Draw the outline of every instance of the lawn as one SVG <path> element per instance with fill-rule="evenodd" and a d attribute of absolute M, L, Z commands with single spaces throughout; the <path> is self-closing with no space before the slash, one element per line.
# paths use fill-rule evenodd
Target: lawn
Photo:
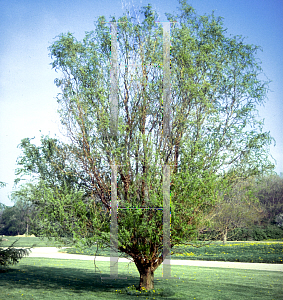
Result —
<path fill-rule="evenodd" d="M 100 270 L 96 270 L 92 261 L 69 260 L 44 258 L 34 258 L 26 257 L 6 272 L 0 274 L 0 300 L 13 299 L 121 299 L 135 299 L 139 298 L 146 299 L 199 299 L 203 300 L 208 299 L 283 299 L 282 283 L 283 277 L 281 272 L 261 271 L 236 269 L 214 268 L 183 266 L 171 266 L 171 274 L 173 278 L 168 280 L 160 279 L 155 279 L 155 289 L 150 296 L 147 292 L 137 293 L 135 287 L 139 281 L 137 269 L 133 264 L 119 263 L 119 276 L 126 276 L 128 280 L 122 279 L 102 281 L 100 276 L 105 277 L 109 276 L 109 262 L 95 262 Z M 161 268 L 156 271 L 155 277 L 161 276 Z"/>
<path fill-rule="evenodd" d="M 4 236 L 3 238 L 9 240 L 7 241 L 3 241 L 1 244 L 1 246 L 6 247 L 10 246 L 11 244 L 17 240 L 18 240 L 16 244 L 13 246 L 18 247 L 30 247 L 34 245 L 35 243 L 35 247 L 54 247 L 59 246 L 59 243 L 54 240 L 52 241 L 50 241 L 46 238 L 40 239 L 42 238 L 34 237 L 25 237 L 19 236 L 21 237 L 13 236 Z"/>

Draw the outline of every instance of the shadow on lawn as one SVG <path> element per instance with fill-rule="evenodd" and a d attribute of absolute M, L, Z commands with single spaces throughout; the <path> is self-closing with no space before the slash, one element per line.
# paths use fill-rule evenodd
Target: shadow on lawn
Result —
<path fill-rule="evenodd" d="M 29 266 L 25 265 L 20 268 L 10 268 L 1 273 L 1 281 L 7 281 L 15 287 L 21 288 L 27 285 L 31 288 L 36 289 L 53 289 L 57 290 L 63 288 L 72 288 L 73 290 L 78 292 L 82 290 L 89 291 L 106 291 L 110 288 L 120 287 L 120 288 L 125 288 L 131 285 L 137 284 L 138 278 L 127 276 L 128 280 L 117 279 L 119 280 L 106 280 L 101 283 L 101 277 L 109 277 L 109 274 L 100 274 L 86 270 L 70 268 L 61 268 L 41 266 Z"/>
<path fill-rule="evenodd" d="M 138 277 L 120 274 L 120 277 L 127 277 L 127 280 L 121 279 L 105 280 L 101 281 L 101 277 L 109 277 L 109 274 L 103 273 L 93 272 L 89 270 L 85 270 L 78 268 L 58 268 L 50 266 L 38 266 L 23 265 L 7 269 L 6 271 L 1 273 L 0 285 L 4 283 L 6 286 L 10 286 L 14 289 L 30 288 L 31 289 L 48 291 L 56 293 L 61 290 L 67 290 L 73 293 L 80 294 L 86 292 L 94 292 L 99 294 L 100 292 L 113 293 L 117 290 L 124 291 L 120 294 L 117 294 L 117 299 L 121 299 L 126 296 L 129 296 L 126 291 L 128 287 L 133 286 L 137 287 L 139 281 Z M 163 297 L 173 296 L 175 294 L 170 291 L 164 293 Z M 155 300 L 162 296 L 160 295 L 156 295 Z M 175 298 L 169 297 L 173 300 Z"/>

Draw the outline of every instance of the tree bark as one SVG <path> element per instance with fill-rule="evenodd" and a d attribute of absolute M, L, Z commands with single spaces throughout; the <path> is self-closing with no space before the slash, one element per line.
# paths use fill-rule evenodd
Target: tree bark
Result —
<path fill-rule="evenodd" d="M 139 290 L 143 290 L 141 289 L 144 288 L 147 290 L 151 290 L 154 289 L 154 272 L 151 267 L 146 267 L 144 270 L 140 271 L 140 277 Z"/>
<path fill-rule="evenodd" d="M 147 290 L 151 290 L 154 289 L 154 272 L 161 264 L 163 260 L 162 256 L 158 258 L 154 256 L 151 260 L 142 258 L 136 256 L 134 259 L 135 264 L 138 270 L 140 275 L 139 290 L 143 290 L 141 289 L 144 288 Z M 166 257 L 167 253 L 165 256 Z"/>
<path fill-rule="evenodd" d="M 223 244 L 226 244 L 227 240 L 227 227 L 225 227 L 223 234 Z"/>

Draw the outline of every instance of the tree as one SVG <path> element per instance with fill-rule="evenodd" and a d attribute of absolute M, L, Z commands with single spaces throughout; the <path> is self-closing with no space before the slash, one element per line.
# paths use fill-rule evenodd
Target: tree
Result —
<path fill-rule="evenodd" d="M 18 191 L 12 192 L 12 200 L 15 204 L 10 207 L 0 203 L 0 234 L 7 235 L 17 235 L 26 233 L 28 236 L 29 230 L 33 229 L 31 226 L 29 229 L 30 218 L 34 216 L 34 206 L 32 206 L 30 202 L 26 201 L 27 193 L 23 193 L 23 189 Z"/>
<path fill-rule="evenodd" d="M 0 234 L 9 235 L 13 236 L 16 235 L 20 235 L 25 233 L 27 228 L 27 216 L 26 212 L 23 207 L 19 205 L 15 205 L 12 207 L 7 207 L 3 212 L 1 216 L 1 222 L 2 228 L 0 232 Z"/>
<path fill-rule="evenodd" d="M 0 204 L 0 231 L 3 226 L 1 223 L 1 219 L 3 212 L 7 206 L 5 204 L 1 203 Z M 7 184 L 3 182 L 0 181 L 0 188 L 2 188 L 6 186 Z"/>
<path fill-rule="evenodd" d="M 278 227 L 283 227 L 283 214 L 278 214 L 275 219 L 275 221 Z"/>
<path fill-rule="evenodd" d="M 8 184 L 4 182 L 2 182 L 0 180 L 0 188 L 2 188 L 6 186 Z M 0 204 L 0 212 L 5 206 L 5 205 L 1 203 Z"/>
<path fill-rule="evenodd" d="M 30 199 L 32 196 L 32 187 L 29 183 L 21 186 L 18 190 L 13 191 L 11 194 L 11 201 L 15 203 L 13 207 L 14 214 L 12 218 L 17 221 L 12 221 L 8 219 L 7 226 L 6 230 L 11 230 L 17 226 L 17 231 L 23 233 L 27 235 L 32 234 L 36 234 L 37 230 L 36 225 L 36 220 L 38 217 L 37 212 L 37 208 Z M 12 224 L 12 229 L 11 227 Z"/>
<path fill-rule="evenodd" d="M 265 102 L 268 83 L 257 79 L 261 69 L 256 59 L 257 46 L 246 45 L 242 37 L 226 37 L 221 19 L 214 16 L 197 16 L 193 9 L 185 1 L 181 1 L 180 15 L 167 14 L 167 20 L 180 22 L 171 24 L 171 112 L 163 111 L 162 95 L 163 85 L 162 69 L 157 67 L 163 64 L 163 39 L 162 27 L 156 22 L 157 16 L 150 6 L 143 8 L 144 22 L 137 24 L 126 16 L 121 17 L 117 26 L 119 51 L 117 58 L 120 63 L 118 76 L 119 114 L 116 120 L 111 119 L 113 108 L 110 99 L 113 91 L 110 78 L 112 74 L 111 65 L 114 55 L 109 29 L 104 17 L 98 18 L 95 31 L 87 33 L 82 42 L 77 41 L 71 33 L 61 34 L 50 48 L 53 68 L 64 75 L 56 80 L 56 84 L 62 91 L 58 96 L 61 122 L 71 143 L 67 144 L 46 137 L 42 139 L 42 146 L 38 147 L 30 143 L 30 139 L 23 140 L 21 144 L 23 155 L 19 160 L 18 175 L 33 174 L 37 180 L 33 185 L 33 195 L 30 199 L 38 208 L 42 233 L 59 238 L 63 234 L 73 238 L 73 243 L 91 245 L 97 241 L 99 246 L 110 245 L 111 164 L 117 166 L 117 192 L 119 207 L 127 208 L 118 210 L 118 252 L 131 256 L 140 274 L 139 288 L 154 289 L 154 273 L 169 253 L 168 247 L 163 253 L 163 234 L 162 211 L 148 208 L 163 207 L 163 165 L 170 165 L 171 219 L 171 247 L 179 243 L 186 243 L 199 246 L 197 240 L 199 227 L 210 224 L 205 217 L 213 210 L 229 186 L 238 178 L 246 178 L 274 168 L 269 159 L 268 147 L 273 140 L 268 133 L 262 132 L 262 122 L 256 119 L 256 105 Z M 169 136 L 165 136 L 165 116 L 171 115 Z"/>
<path fill-rule="evenodd" d="M 1 229 L 5 226 L 2 224 L 2 215 L 7 206 L 5 204 L 1 203 L 0 204 L 0 231 L 1 233 Z"/>
<path fill-rule="evenodd" d="M 270 174 L 270 175 L 262 177 L 258 183 L 257 196 L 260 202 L 265 209 L 266 213 L 266 216 L 264 220 L 266 224 L 274 223 L 277 216 L 283 213 L 283 179 L 276 174 Z"/>
<path fill-rule="evenodd" d="M 27 249 L 22 249 L 24 248 L 18 249 L 13 248 L 14 244 L 18 241 L 13 242 L 10 246 L 4 249 L 1 245 L 3 239 L 4 238 L 0 237 L 0 265 L 1 267 L 5 267 L 9 265 L 12 265 L 18 263 L 20 259 L 29 254 L 30 250 L 34 245 L 31 247 Z M 7 184 L 0 182 L 0 188 L 5 186 Z M 1 208 L 3 208 L 7 209 L 7 207 L 1 203 Z M 2 215 L 0 215 L 1 219 L 2 217 Z M 3 269 L 0 270 L 1 271 L 3 271 Z"/>
<path fill-rule="evenodd" d="M 255 178 L 250 178 L 244 181 L 240 180 L 234 184 L 228 192 L 224 196 L 224 200 L 218 204 L 213 212 L 207 216 L 211 220 L 212 226 L 210 230 L 218 231 L 222 236 L 223 244 L 225 244 L 227 240 L 228 231 L 232 231 L 237 228 L 241 228 L 250 226 L 260 222 L 265 216 L 265 210 L 261 206 L 256 196 L 257 184 Z"/>

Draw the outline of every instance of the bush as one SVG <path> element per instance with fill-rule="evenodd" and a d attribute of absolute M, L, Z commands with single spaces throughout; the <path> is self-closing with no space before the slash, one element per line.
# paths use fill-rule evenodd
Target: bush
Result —
<path fill-rule="evenodd" d="M 259 227 L 256 228 L 255 227 L 252 233 L 252 236 L 253 240 L 258 241 L 264 240 L 267 239 L 267 235 L 264 229 Z"/>
<path fill-rule="evenodd" d="M 2 247 L 1 246 L 3 239 L 4 238 L 0 237 L 0 266 L 2 267 L 6 267 L 9 265 L 13 265 L 19 262 L 19 260 L 25 256 L 29 255 L 31 249 L 34 245 L 31 247 L 26 249 L 22 248 L 21 249 L 17 249 L 13 247 L 14 245 L 18 240 L 17 240 L 10 245 L 10 246 L 5 249 Z"/>
<path fill-rule="evenodd" d="M 276 225 L 268 225 L 265 230 L 266 234 L 268 239 L 282 239 L 283 237 L 283 227 L 282 229 Z"/>
<path fill-rule="evenodd" d="M 247 228 L 237 228 L 230 232 L 228 232 L 228 236 L 227 240 L 229 241 L 232 240 L 242 241 L 246 241 L 251 239 L 251 234 L 249 229 Z"/>
<path fill-rule="evenodd" d="M 282 239 L 283 237 L 283 229 L 275 225 L 268 225 L 266 226 L 255 226 L 248 228 L 237 228 L 229 233 L 228 232 L 228 236 L 227 240 L 230 241 L 245 241 L 250 240 L 259 241 L 269 239 Z"/>

